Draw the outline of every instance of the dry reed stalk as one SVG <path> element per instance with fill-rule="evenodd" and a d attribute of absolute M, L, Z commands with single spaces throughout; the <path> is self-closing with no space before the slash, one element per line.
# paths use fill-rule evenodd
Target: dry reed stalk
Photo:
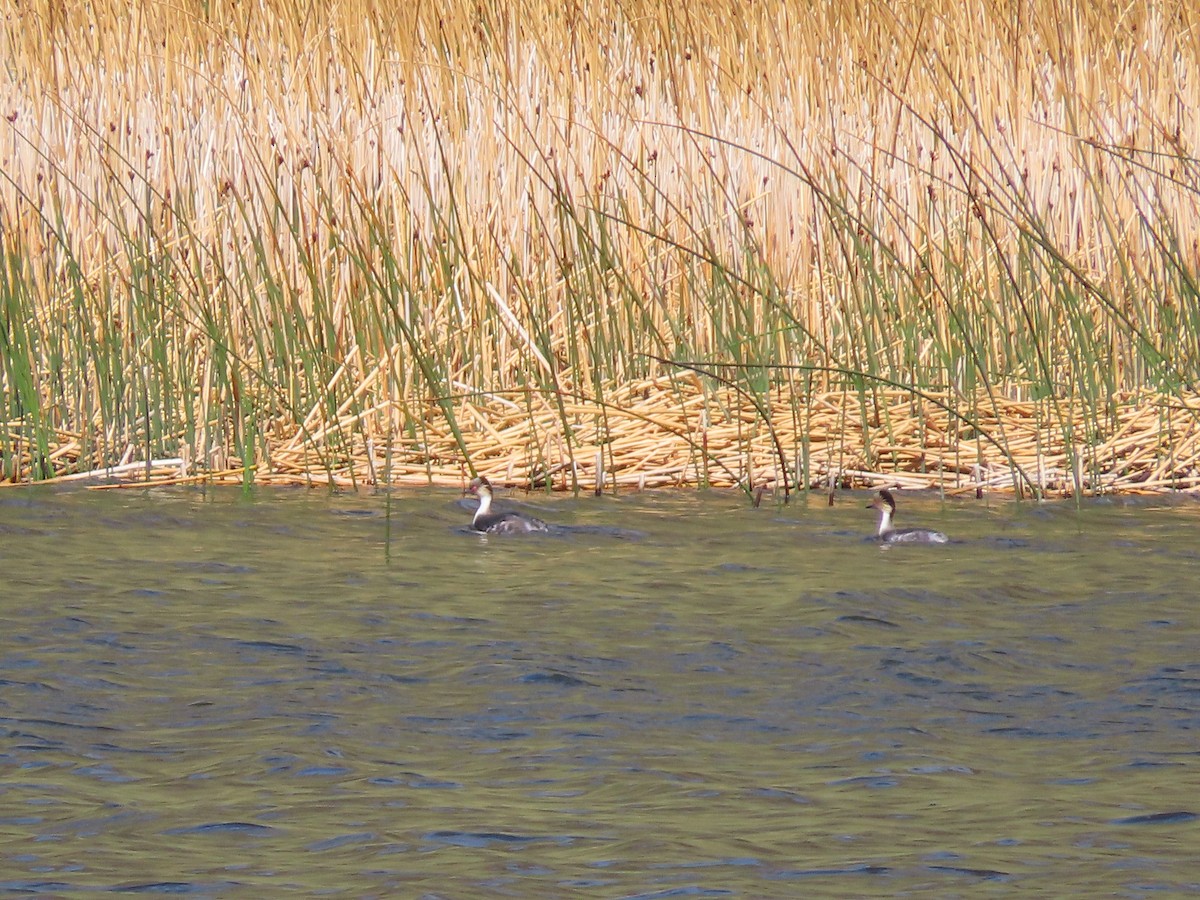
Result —
<path fill-rule="evenodd" d="M 967 491 L 984 482 L 994 490 L 1012 482 L 1007 473 L 1010 462 L 988 445 L 978 450 L 989 478 L 980 483 L 972 467 L 954 465 L 955 446 L 932 448 L 880 443 L 875 456 L 892 458 L 888 468 L 863 467 L 861 435 L 836 431 L 839 418 L 830 416 L 808 433 L 817 459 L 822 444 L 840 442 L 842 463 L 835 471 L 839 480 L 866 485 L 894 483 L 910 487 L 937 487 L 954 492 Z M 469 450 L 478 471 L 502 483 L 531 485 L 572 466 L 586 485 L 595 474 L 595 453 L 583 451 L 569 457 L 550 417 L 536 426 L 500 419 L 506 428 L 496 428 L 487 408 L 472 407 L 474 418 L 488 425 L 472 435 Z M 644 425 L 647 413 L 665 420 L 660 404 L 674 404 L 673 390 L 662 388 L 644 398 L 638 408 L 608 411 L 613 422 L 607 482 L 618 487 L 673 487 L 693 483 L 697 435 L 674 431 L 653 436 L 639 428 L 623 436 L 621 427 L 631 421 Z M 726 488 L 739 484 L 733 474 L 748 457 L 747 483 L 770 486 L 779 483 L 779 464 L 769 443 L 762 439 L 745 444 L 737 439 L 737 422 L 746 415 L 746 408 L 737 406 L 736 392 L 716 398 L 732 414 L 726 419 L 715 413 L 709 424 L 708 476 L 712 485 Z M 1175 470 L 1168 470 L 1168 458 L 1144 453 L 1145 460 L 1098 451 L 1098 458 L 1118 460 L 1119 470 L 1099 473 L 1095 490 L 1145 490 L 1154 486 L 1195 485 L 1200 454 L 1200 429 L 1193 427 L 1175 437 Z M 420 450 L 394 447 L 390 478 L 394 484 L 430 483 L 461 486 L 466 461 L 455 459 L 451 441 Z M 257 478 L 264 483 L 324 483 L 346 486 L 363 481 L 367 448 L 359 445 L 343 465 L 323 474 L 315 473 L 312 460 L 295 451 L 281 452 Z M 1044 435 L 1040 457 L 1029 442 L 1011 449 L 1014 461 L 1034 474 L 1039 487 L 1050 495 L 1071 492 L 1066 455 L 1051 435 Z M 1144 447 L 1164 437 L 1141 410 L 1134 410 L 1120 429 L 1122 447 Z M 180 478 L 177 468 L 164 471 L 157 462 L 155 479 L 167 484 L 242 479 L 241 469 Z M 514 461 L 532 431 L 547 438 L 538 469 Z M 1000 412 L 1014 434 L 1032 419 L 1030 405 L 1018 402 Z M 573 424 L 586 447 L 588 406 L 577 401 L 572 408 L 581 414 Z M 817 487 L 834 470 L 818 462 L 811 487 Z M 144 463 L 129 462 L 126 470 L 135 477 L 144 474 Z M 1139 442 L 1130 440 L 1140 421 L 1148 435 Z M 958 448 L 963 458 L 976 458 L 975 448 Z M 858 410 L 850 407 L 845 418 L 855 420 Z M 451 460 L 445 464 L 432 461 L 438 457 Z M 915 472 L 917 463 L 928 470 Z M 856 395 L 847 395 L 852 406 Z"/>

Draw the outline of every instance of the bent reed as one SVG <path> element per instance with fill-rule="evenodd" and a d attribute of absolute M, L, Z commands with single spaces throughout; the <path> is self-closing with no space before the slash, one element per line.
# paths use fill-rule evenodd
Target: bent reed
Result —
<path fill-rule="evenodd" d="M 1192 488 L 1200 484 L 1200 293 L 1198 289 L 1200 18 L 1188 2 L 813 3 L 517 2 L 374 3 L 67 4 L 2 1 L 8 27 L 0 34 L 1 476 L 8 483 L 103 476 L 163 482 L 464 483 L 473 471 L 500 483 L 571 488 L 708 484 L 775 487 L 883 483 L 1052 494 Z"/>

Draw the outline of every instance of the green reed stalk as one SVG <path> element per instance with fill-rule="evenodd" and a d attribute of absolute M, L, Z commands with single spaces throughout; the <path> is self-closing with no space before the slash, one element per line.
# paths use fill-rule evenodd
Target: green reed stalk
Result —
<path fill-rule="evenodd" d="M 0 428 L 0 450 L 3 454 L 3 476 L 5 480 L 22 481 L 21 459 L 27 445 L 35 448 L 36 459 L 47 459 L 50 451 L 50 437 L 46 429 L 37 382 L 38 348 L 25 320 L 25 311 L 32 303 L 25 263 L 21 255 L 6 248 L 0 272 L 0 301 L 3 311 L 3 327 L 0 332 L 0 362 L 3 366 L 4 382 L 9 389 L 5 393 L 4 423 Z M 32 480 L 38 467 L 32 466 L 28 477 Z"/>

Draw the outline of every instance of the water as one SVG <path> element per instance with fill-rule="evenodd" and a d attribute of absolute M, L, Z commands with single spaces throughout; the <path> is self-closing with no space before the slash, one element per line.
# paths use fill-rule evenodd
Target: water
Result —
<path fill-rule="evenodd" d="M 845 494 L 833 510 L 817 502 L 757 510 L 730 492 L 535 499 L 529 507 L 546 520 L 593 529 L 551 537 L 483 538 L 461 531 L 469 515 L 451 491 L 336 496 L 314 491 L 68 491 L 0 491 L 0 567 L 5 574 L 0 659 L 0 890 L 50 894 L 114 890 L 218 896 L 590 897 L 956 895 L 1017 892 L 1056 895 L 1199 893 L 1200 628 L 1196 606 L 1200 505 L 1186 499 L 1039 506 L 901 497 L 899 524 L 927 524 L 950 532 L 955 544 L 882 549 L 861 538 L 875 522 L 863 494 Z"/>

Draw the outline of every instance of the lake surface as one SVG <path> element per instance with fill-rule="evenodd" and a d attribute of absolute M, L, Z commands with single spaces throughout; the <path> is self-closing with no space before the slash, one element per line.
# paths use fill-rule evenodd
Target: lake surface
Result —
<path fill-rule="evenodd" d="M 208 896 L 593 897 L 959 896 L 998 893 L 1131 896 L 1200 893 L 1200 504 L 1190 498 L 1041 505 L 901 495 L 898 523 L 937 526 L 957 540 L 949 545 L 877 547 L 866 491 L 754 510 L 742 495 L 724 492 L 525 498 L 522 509 L 580 530 L 549 537 L 482 537 L 462 532 L 471 514 L 453 491 L 346 494 L 292 490 L 20 490 L 0 491 L 0 767 L 0 890 L 63 895 L 111 890 Z"/>

